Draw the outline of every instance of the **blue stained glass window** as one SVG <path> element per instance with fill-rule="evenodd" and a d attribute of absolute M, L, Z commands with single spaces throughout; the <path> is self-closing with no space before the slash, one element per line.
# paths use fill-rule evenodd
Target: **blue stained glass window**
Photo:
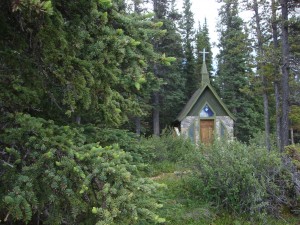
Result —
<path fill-rule="evenodd" d="M 200 117 L 213 117 L 214 115 L 213 111 L 212 111 L 208 105 L 206 104 L 200 113 Z"/>

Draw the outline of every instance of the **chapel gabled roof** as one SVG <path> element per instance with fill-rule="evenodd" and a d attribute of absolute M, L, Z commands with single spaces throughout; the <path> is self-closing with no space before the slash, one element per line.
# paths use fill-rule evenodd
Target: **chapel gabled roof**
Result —
<path fill-rule="evenodd" d="M 177 121 L 181 121 L 186 117 L 193 107 L 197 102 L 197 101 L 205 90 L 207 88 L 213 93 L 214 97 L 215 97 L 226 112 L 233 120 L 236 120 L 235 116 L 230 112 L 224 103 L 218 95 L 214 89 L 210 84 L 205 84 L 196 91 L 189 100 L 183 109 L 177 117 L 176 119 Z"/>

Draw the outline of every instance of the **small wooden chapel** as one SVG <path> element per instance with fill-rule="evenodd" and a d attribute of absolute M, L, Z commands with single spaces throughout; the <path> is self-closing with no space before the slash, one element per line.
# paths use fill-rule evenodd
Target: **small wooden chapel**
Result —
<path fill-rule="evenodd" d="M 218 95 L 210 83 L 209 75 L 206 64 L 205 59 L 205 55 L 206 53 L 204 48 L 203 52 L 203 62 L 201 71 L 202 75 L 201 83 L 199 89 L 194 93 L 180 113 L 176 118 L 176 122 L 179 126 L 180 134 L 190 138 L 192 142 L 196 143 L 202 143 L 207 144 L 211 143 L 216 138 L 221 138 L 225 137 L 228 139 L 233 139 L 233 127 L 235 119 L 233 115 L 228 109 L 222 100 Z"/>

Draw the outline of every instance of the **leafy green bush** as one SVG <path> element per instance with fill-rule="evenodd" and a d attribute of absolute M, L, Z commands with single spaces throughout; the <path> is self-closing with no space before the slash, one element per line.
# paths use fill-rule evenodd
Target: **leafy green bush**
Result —
<path fill-rule="evenodd" d="M 257 133 L 253 135 L 254 136 L 250 139 L 249 143 L 251 143 L 251 145 L 255 145 L 260 148 L 264 148 L 266 145 L 266 143 L 265 132 L 260 131 L 260 132 Z M 277 135 L 275 134 L 270 134 L 270 146 L 272 150 L 277 151 L 278 151 L 277 142 Z"/>
<path fill-rule="evenodd" d="M 280 187 L 277 182 L 278 178 L 282 175 L 283 167 L 281 157 L 277 152 L 268 152 L 265 148 L 260 148 L 255 145 L 246 145 L 236 141 L 228 142 L 215 141 L 214 145 L 203 147 L 197 152 L 199 153 L 190 156 L 193 167 L 192 173 L 187 180 L 187 187 L 192 194 L 206 201 L 214 204 L 214 205 L 235 213 L 262 213 L 273 207 L 273 201 L 282 194 L 280 190 L 285 187 Z"/>
<path fill-rule="evenodd" d="M 299 172 L 300 170 L 300 145 L 298 144 L 299 145 L 294 145 L 288 146 L 285 148 L 286 154 L 291 158 L 293 163 L 296 167 Z"/>
<path fill-rule="evenodd" d="M 139 141 L 139 139 L 135 133 L 132 133 L 125 130 L 116 129 L 108 128 L 102 128 L 96 127 L 92 125 L 84 126 L 84 133 L 87 138 L 87 143 L 99 142 L 103 146 L 109 146 L 114 144 L 118 144 L 122 150 L 130 153 L 133 157 L 135 161 L 142 163 L 148 162 L 152 160 L 154 156 L 149 150 L 149 148 Z"/>
<path fill-rule="evenodd" d="M 82 129 L 77 129 L 66 126 L 57 126 L 53 122 L 20 114 L 9 121 L 4 133 L 0 134 L 0 150 L 2 157 L 0 168 L 0 219 L 6 224 L 35 222 L 33 223 L 52 224 L 132 224 L 144 221 L 161 222 L 165 221 L 153 212 L 160 206 L 152 196 L 160 185 L 149 179 L 140 177 L 138 170 L 138 164 L 129 152 L 124 151 L 116 144 L 110 146 L 102 147 L 96 143 L 86 143 L 87 139 Z"/>
<path fill-rule="evenodd" d="M 141 141 L 141 145 L 148 149 L 148 154 L 152 155 L 150 159 L 150 166 L 156 167 L 154 169 L 154 173 L 167 172 L 172 172 L 177 169 L 182 169 L 182 166 L 186 166 L 187 156 L 196 150 L 195 145 L 191 143 L 189 139 L 185 139 L 184 137 L 179 137 L 175 136 L 171 133 L 164 133 L 161 137 L 154 136 L 147 138 L 143 138 Z"/>

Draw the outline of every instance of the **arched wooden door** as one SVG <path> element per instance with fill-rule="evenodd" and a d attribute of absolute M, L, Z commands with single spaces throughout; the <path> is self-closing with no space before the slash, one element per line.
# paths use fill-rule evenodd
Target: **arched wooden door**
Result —
<path fill-rule="evenodd" d="M 201 119 L 200 122 L 200 139 L 201 143 L 207 144 L 211 144 L 213 142 L 214 124 L 214 120 L 205 120 Z"/>

